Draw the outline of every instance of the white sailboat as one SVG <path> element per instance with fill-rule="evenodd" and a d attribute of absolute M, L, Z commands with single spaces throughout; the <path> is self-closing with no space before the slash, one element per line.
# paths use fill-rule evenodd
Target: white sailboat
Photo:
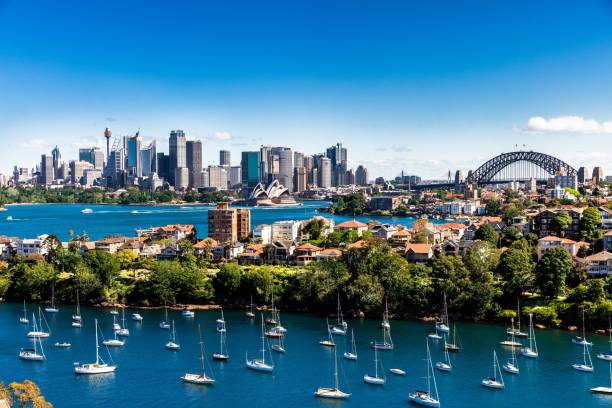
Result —
<path fill-rule="evenodd" d="M 72 319 L 71 326 L 77 328 L 81 328 L 82 326 L 82 318 L 80 312 L 80 306 L 79 291 L 77 288 L 77 297 L 76 310 L 74 315 L 72 315 Z"/>
<path fill-rule="evenodd" d="M 74 369 L 76 374 L 82 374 L 86 375 L 101 374 L 111 373 L 115 372 L 117 366 L 113 364 L 111 359 L 111 364 L 107 364 L 101 359 L 99 351 L 98 328 L 98 322 L 95 318 L 95 334 L 96 340 L 95 344 L 96 350 L 96 363 L 88 363 L 84 364 L 76 363 Z M 109 353 L 109 359 L 111 358 Z"/>
<path fill-rule="evenodd" d="M 594 370 L 589 350 L 588 342 L 583 342 L 583 361 L 579 363 L 573 363 L 572 368 L 578 371 L 587 372 L 593 372 Z"/>
<path fill-rule="evenodd" d="M 428 338 L 429 338 L 433 340 L 439 340 L 443 338 L 438 332 L 438 322 L 434 322 L 434 331 L 428 334 Z"/>
<path fill-rule="evenodd" d="M 271 298 L 271 316 L 265 319 L 266 324 L 275 325 L 278 323 L 276 319 L 275 318 L 276 310 L 274 302 L 274 292 L 272 289 Z"/>
<path fill-rule="evenodd" d="M 445 350 L 449 351 L 450 352 L 459 352 L 461 348 L 458 342 L 457 343 L 457 338 L 456 333 L 457 335 L 457 329 L 455 324 L 453 327 L 453 339 L 452 343 L 448 342 L 448 338 L 445 336 L 444 338 L 445 342 L 444 346 Z"/>
<path fill-rule="evenodd" d="M 160 322 L 159 325 L 160 329 L 167 330 L 169 330 L 171 326 L 170 325 L 168 318 L 168 313 L 166 304 L 164 307 L 165 317 L 164 321 Z"/>
<path fill-rule="evenodd" d="M 118 339 L 117 334 L 118 329 L 117 331 L 115 328 L 115 324 L 116 324 L 114 321 L 113 328 L 113 338 L 108 340 L 103 338 L 103 345 L 107 347 L 121 347 L 125 344 L 123 340 Z M 115 319 L 115 316 L 113 316 L 113 319 Z"/>
<path fill-rule="evenodd" d="M 50 313 L 58 313 L 59 311 L 59 309 L 55 306 L 54 289 L 54 283 L 52 283 L 51 290 L 52 288 L 51 306 L 45 308 L 45 312 Z"/>
<path fill-rule="evenodd" d="M 143 318 L 141 314 L 137 312 L 131 314 L 131 319 L 134 321 L 138 322 L 142 322 L 143 320 Z"/>
<path fill-rule="evenodd" d="M 493 354 L 493 373 L 492 377 L 486 378 L 482 380 L 481 384 L 486 387 L 493 389 L 503 389 L 505 386 L 502 373 L 499 364 L 497 357 L 496 351 L 494 349 Z"/>
<path fill-rule="evenodd" d="M 176 351 L 180 350 L 180 346 L 177 342 L 176 339 L 176 335 L 174 321 L 173 319 L 172 324 L 172 329 L 169 341 L 166 343 L 165 348 L 172 351 Z"/>
<path fill-rule="evenodd" d="M 201 367 L 202 371 L 200 374 L 196 374 L 188 373 L 184 374 L 181 378 L 184 382 L 199 385 L 210 385 L 215 384 L 216 380 L 206 374 L 205 369 L 204 342 L 202 338 L 200 325 L 198 325 L 200 352 Z"/>
<path fill-rule="evenodd" d="M 387 301 L 387 299 L 385 296 L 385 311 L 383 315 L 383 320 L 381 323 L 381 325 L 383 328 L 390 329 L 389 317 Z"/>
<path fill-rule="evenodd" d="M 521 349 L 521 353 L 524 357 L 531 358 L 538 358 L 538 352 L 534 329 L 533 326 L 533 316 L 530 312 L 529 317 L 529 346 Z"/>
<path fill-rule="evenodd" d="M 385 311 L 383 316 L 383 320 L 381 324 L 382 332 L 382 341 L 377 341 L 371 342 L 372 347 L 376 349 L 383 350 L 394 350 L 394 345 L 390 334 L 391 329 L 388 316 L 388 310 L 385 301 Z"/>
<path fill-rule="evenodd" d="M 357 360 L 358 356 L 357 357 L 357 352 L 355 342 L 353 329 L 351 329 L 351 350 L 349 351 L 344 352 L 344 358 L 350 360 Z"/>
<path fill-rule="evenodd" d="M 255 316 L 254 312 L 253 311 L 253 298 L 251 294 L 250 299 L 249 309 L 246 313 L 246 316 L 250 318 L 254 318 Z"/>
<path fill-rule="evenodd" d="M 248 360 L 248 352 L 246 355 L 246 367 L 253 370 L 267 372 L 272 372 L 274 368 L 273 364 L 266 363 L 265 358 L 266 353 L 267 349 L 266 344 L 266 340 L 263 314 L 262 313 L 261 320 L 261 359 L 256 359 Z"/>
<path fill-rule="evenodd" d="M 519 374 L 519 370 L 516 358 L 515 349 L 513 346 L 511 349 L 511 358 L 508 360 L 506 362 L 503 366 L 504 371 L 505 371 L 512 374 Z M 512 324 L 511 340 L 514 344 L 515 340 L 515 336 L 514 325 Z"/>
<path fill-rule="evenodd" d="M 120 330 L 121 328 L 121 326 L 117 323 L 116 318 L 115 314 L 114 316 L 113 314 L 113 330 L 116 331 Z"/>
<path fill-rule="evenodd" d="M 438 370 L 446 372 L 450 372 L 452 369 L 452 364 L 451 364 L 449 352 L 447 348 L 444 348 L 444 352 L 445 360 L 440 362 L 436 362 L 435 366 Z M 444 337 L 446 344 L 446 334 Z"/>
<path fill-rule="evenodd" d="M 522 332 L 521 329 L 521 318 L 520 303 L 520 299 L 517 299 L 517 326 L 516 328 L 512 327 L 507 329 L 507 332 L 506 330 L 508 336 L 512 335 L 514 333 L 515 338 L 516 337 L 528 337 L 528 333 Z"/>
<path fill-rule="evenodd" d="M 216 320 L 217 326 L 216 328 L 217 332 L 223 333 L 226 332 L 225 320 L 224 317 L 223 310 L 221 307 L 221 317 Z"/>
<path fill-rule="evenodd" d="M 338 364 L 336 350 L 334 347 L 334 378 L 335 384 L 334 388 L 330 388 L 322 387 L 318 388 L 314 394 L 316 397 L 330 399 L 346 399 L 350 397 L 351 393 L 346 393 L 340 390 L 339 385 L 339 381 Z"/>
<path fill-rule="evenodd" d="M 125 308 L 122 308 L 122 324 L 120 329 L 116 330 L 116 335 L 120 337 L 129 337 L 130 333 L 129 330 L 126 325 L 125 314 Z"/>
<path fill-rule="evenodd" d="M 46 338 L 50 337 L 50 328 L 42 311 L 39 306 L 39 322 L 38 326 L 34 321 L 33 330 L 27 333 L 27 336 L 31 338 L 34 337 Z M 47 328 L 47 332 L 43 330 L 43 320 Z"/>
<path fill-rule="evenodd" d="M 271 345 L 271 349 L 276 352 L 284 354 L 285 352 L 286 354 L 286 348 L 285 350 L 284 345 L 283 336 L 276 338 L 276 342 L 275 343 Z"/>
<path fill-rule="evenodd" d="M 33 349 L 22 349 L 19 353 L 19 358 L 23 360 L 36 361 L 42 361 L 46 359 L 40 336 L 35 337 L 31 337 L 33 344 Z M 37 328 L 36 319 L 34 313 L 32 315 L 33 326 L 33 330 L 37 332 Z M 38 348 L 40 348 L 40 353 L 38 349 Z"/>
<path fill-rule="evenodd" d="M 609 337 L 610 351 L 606 353 L 598 353 L 596 358 L 607 361 L 612 361 L 612 326 L 609 317 L 609 324 L 608 331 Z"/>
<path fill-rule="evenodd" d="M 444 315 L 441 322 L 436 323 L 436 330 L 443 333 L 449 333 L 450 329 L 449 325 L 449 321 L 447 303 L 446 295 L 444 292 Z"/>
<path fill-rule="evenodd" d="M 522 347 L 522 343 L 516 341 L 515 337 L 514 318 L 511 318 L 511 330 L 508 332 L 512 333 L 510 334 L 511 338 L 510 340 L 505 340 L 500 342 L 501 345 L 514 348 L 515 347 Z"/>
<path fill-rule="evenodd" d="M 323 346 L 330 347 L 335 347 L 336 345 L 331 334 L 330 327 L 328 322 L 326 319 L 326 325 L 328 333 L 328 339 L 322 340 L 319 341 L 319 344 Z"/>
<path fill-rule="evenodd" d="M 337 320 L 335 324 L 330 327 L 330 331 L 332 335 L 346 335 L 347 333 L 348 324 L 344 321 L 340 301 L 339 294 L 338 292 L 337 299 Z"/>
<path fill-rule="evenodd" d="M 370 374 L 365 374 L 363 377 L 364 382 L 375 385 L 384 385 L 386 381 L 387 380 L 383 377 L 379 377 L 378 372 L 378 367 L 379 363 L 378 356 L 378 349 L 374 347 L 374 356 L 375 374 L 374 376 L 368 375 Z M 382 363 L 381 366 L 381 371 L 384 372 L 382 368 Z"/>
<path fill-rule="evenodd" d="M 585 312 L 583 307 L 582 312 L 582 336 L 574 336 L 572 339 L 572 343 L 576 344 L 577 345 L 581 345 L 592 346 L 592 342 L 589 342 L 586 337 L 585 320 Z"/>
<path fill-rule="evenodd" d="M 609 361 L 609 367 L 610 385 L 609 387 L 601 386 L 592 388 L 589 390 L 593 393 L 608 394 L 612 394 L 612 361 Z"/>
<path fill-rule="evenodd" d="M 226 361 L 229 360 L 229 354 L 227 348 L 226 342 L 226 338 L 227 334 L 225 330 L 219 332 L 220 342 L 220 350 L 218 353 L 214 353 L 212 356 L 214 360 L 222 361 Z"/>
<path fill-rule="evenodd" d="M 424 406 L 440 408 L 440 401 L 438 393 L 434 370 L 433 369 L 431 355 L 428 341 L 426 342 L 427 348 L 427 391 L 419 390 L 415 391 L 409 394 L 409 400 L 413 403 Z"/>
<path fill-rule="evenodd" d="M 22 316 L 19 318 L 19 322 L 22 324 L 29 324 L 29 321 L 27 317 L 27 311 L 25 299 L 23 301 L 23 316 Z"/>
<path fill-rule="evenodd" d="M 182 310 L 181 314 L 184 318 L 185 317 L 191 318 L 195 316 L 195 312 L 191 311 L 188 307 L 186 307 Z"/>

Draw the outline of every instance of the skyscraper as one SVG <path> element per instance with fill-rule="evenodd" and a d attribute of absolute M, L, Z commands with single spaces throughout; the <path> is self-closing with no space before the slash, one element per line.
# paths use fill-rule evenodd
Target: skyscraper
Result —
<path fill-rule="evenodd" d="M 157 154 L 157 172 L 159 177 L 165 179 L 167 182 L 169 179 L 169 155 L 167 155 L 162 152 L 158 153 Z"/>
<path fill-rule="evenodd" d="M 295 192 L 301 193 L 302 192 L 306 190 L 307 186 L 307 177 L 306 168 L 302 166 L 299 166 L 294 168 L 294 182 Z"/>
<path fill-rule="evenodd" d="M 206 179 L 203 187 L 214 188 L 219 191 L 226 191 L 228 184 L 228 173 L 225 166 L 208 166 L 206 173 Z"/>
<path fill-rule="evenodd" d="M 186 166 L 189 171 L 189 188 L 199 188 L 202 183 L 201 179 L 202 167 L 202 142 L 199 140 L 192 141 L 186 141 Z"/>
<path fill-rule="evenodd" d="M 271 151 L 273 156 L 278 156 L 278 174 L 273 174 L 273 179 L 278 179 L 280 183 L 286 187 L 289 191 L 293 191 L 293 154 L 291 149 L 287 147 L 273 147 Z"/>
<path fill-rule="evenodd" d="M 304 160 L 304 154 L 296 151 L 295 153 L 294 151 L 294 162 L 293 164 L 295 168 L 300 167 L 305 167 Z"/>
<path fill-rule="evenodd" d="M 318 186 L 322 188 L 330 188 L 332 185 L 332 162 L 330 158 L 324 157 L 320 157 L 318 161 L 318 167 L 317 165 L 318 175 Z"/>
<path fill-rule="evenodd" d="M 152 141 L 148 146 L 140 150 L 140 161 L 141 173 L 142 177 L 149 177 L 152 173 L 157 172 L 157 161 L 156 142 Z"/>
<path fill-rule="evenodd" d="M 356 170 L 355 175 L 355 184 L 358 186 L 364 186 L 368 185 L 369 177 L 368 170 L 363 165 L 359 165 Z"/>
<path fill-rule="evenodd" d="M 61 154 L 59 149 L 57 145 L 51 152 L 52 157 L 52 161 L 54 170 L 56 173 L 61 164 Z"/>
<path fill-rule="evenodd" d="M 175 174 L 177 168 L 186 168 L 186 138 L 184 132 L 181 130 L 174 130 L 170 132 L 169 143 L 169 168 L 168 170 L 169 180 L 172 185 L 175 185 Z"/>
<path fill-rule="evenodd" d="M 222 166 L 231 166 L 231 152 L 227 150 L 220 150 L 219 155 L 219 164 Z"/>
<path fill-rule="evenodd" d="M 91 149 L 90 156 L 91 154 L 92 164 L 93 164 L 95 169 L 102 170 L 104 166 L 104 154 L 102 150 L 98 147 L 94 147 Z"/>
<path fill-rule="evenodd" d="M 127 145 L 127 169 L 130 175 L 136 177 L 142 177 L 141 154 L 141 145 L 142 139 L 138 131 L 134 136 L 128 138 Z"/>
<path fill-rule="evenodd" d="M 589 171 L 587 167 L 582 166 L 582 167 L 579 168 L 578 173 L 578 182 L 581 183 L 585 183 L 585 182 L 589 177 Z"/>
<path fill-rule="evenodd" d="M 331 160 L 332 174 L 332 182 L 335 186 L 345 184 L 345 174 L 344 174 L 347 170 L 347 149 L 343 147 L 341 143 L 337 143 L 337 144 L 326 149 L 326 156 Z"/>
<path fill-rule="evenodd" d="M 40 174 L 40 184 L 46 186 L 51 185 L 55 178 L 53 173 L 55 173 L 53 165 L 53 157 L 50 155 L 41 155 Z"/>
<path fill-rule="evenodd" d="M 260 152 L 256 151 L 246 151 L 242 152 L 241 159 L 241 171 L 242 187 L 246 194 L 248 195 L 253 188 L 256 187 L 260 180 L 260 165 L 261 163 Z"/>
<path fill-rule="evenodd" d="M 262 145 L 260 148 L 260 166 L 259 164 L 260 172 L 260 182 L 266 184 L 270 181 L 269 176 L 270 171 L 271 151 L 271 146 L 267 145 Z"/>
<path fill-rule="evenodd" d="M 601 166 L 596 166 L 598 167 L 594 167 L 592 175 L 592 184 L 594 185 L 598 185 L 601 181 L 605 180 L 603 169 Z"/>

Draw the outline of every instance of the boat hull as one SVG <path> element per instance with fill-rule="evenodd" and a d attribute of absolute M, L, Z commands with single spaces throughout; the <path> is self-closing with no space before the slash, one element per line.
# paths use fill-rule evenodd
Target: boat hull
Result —
<path fill-rule="evenodd" d="M 405 374 L 407 373 L 403 370 L 395 368 L 391 368 L 393 369 L 388 370 L 392 373 L 396 375 L 403 376 L 407 375 Z"/>
<path fill-rule="evenodd" d="M 344 358 L 350 360 L 357 360 L 357 355 L 352 353 L 346 352 L 344 354 Z"/>
<path fill-rule="evenodd" d="M 492 389 L 502 389 L 504 388 L 504 384 L 500 383 L 499 381 L 488 379 L 483 379 L 481 383 L 483 386 Z"/>
<path fill-rule="evenodd" d="M 416 392 L 418 393 L 413 393 L 409 394 L 409 398 L 410 402 L 420 405 L 424 406 L 433 407 L 440 407 L 440 402 L 437 400 L 431 397 L 426 393 Z"/>
<path fill-rule="evenodd" d="M 351 394 L 342 392 L 342 391 L 336 389 L 326 388 L 320 388 L 313 394 L 317 397 L 321 398 L 336 399 L 345 399 L 349 398 Z"/>
<path fill-rule="evenodd" d="M 538 353 L 528 348 L 526 348 L 521 350 L 521 354 L 525 357 L 530 358 L 538 358 Z"/>
<path fill-rule="evenodd" d="M 114 373 L 116 369 L 116 366 L 112 366 L 104 364 L 102 365 L 83 365 L 75 367 L 75 373 L 82 375 L 90 375 L 103 374 Z"/>
<path fill-rule="evenodd" d="M 512 364 L 508 363 L 507 363 L 502 366 L 502 367 L 504 370 L 505 371 L 512 374 L 519 374 L 519 370 L 517 367 Z"/>
<path fill-rule="evenodd" d="M 386 379 L 382 378 L 370 376 L 366 374 L 363 378 L 364 382 L 369 384 L 376 385 L 384 385 L 386 381 L 384 380 Z"/>
<path fill-rule="evenodd" d="M 589 366 L 581 363 L 577 363 L 572 365 L 572 368 L 575 370 L 583 372 L 593 372 L 594 370 L 592 366 Z"/>
<path fill-rule="evenodd" d="M 264 372 L 272 372 L 274 368 L 274 367 L 268 364 L 266 364 L 258 360 L 247 360 L 246 363 L 246 367 L 252 370 Z"/>
<path fill-rule="evenodd" d="M 593 393 L 608 394 L 612 394 L 612 387 L 595 387 L 590 389 L 590 391 Z"/>
<path fill-rule="evenodd" d="M 608 353 L 601 353 L 597 355 L 597 358 L 601 360 L 608 361 L 612 361 L 612 354 Z"/>
<path fill-rule="evenodd" d="M 212 356 L 212 357 L 214 360 L 223 361 L 228 361 L 229 359 L 229 355 L 226 355 L 218 353 L 214 353 Z"/>
<path fill-rule="evenodd" d="M 186 374 L 180 378 L 182 381 L 187 383 L 199 385 L 211 385 L 213 384 L 217 381 L 205 375 L 191 374 Z"/>
<path fill-rule="evenodd" d="M 446 372 L 450 372 L 452 368 L 448 363 L 444 362 L 437 362 L 435 365 L 436 369 L 437 369 L 440 371 Z"/>

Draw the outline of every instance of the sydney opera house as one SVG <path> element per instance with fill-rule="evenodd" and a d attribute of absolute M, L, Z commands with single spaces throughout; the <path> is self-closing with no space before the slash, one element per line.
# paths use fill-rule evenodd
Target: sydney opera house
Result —
<path fill-rule="evenodd" d="M 266 187 L 260 182 L 252 191 L 248 199 L 248 204 L 255 206 L 293 206 L 300 205 L 296 201 L 290 194 L 287 188 L 280 184 L 278 180 L 274 180 Z"/>

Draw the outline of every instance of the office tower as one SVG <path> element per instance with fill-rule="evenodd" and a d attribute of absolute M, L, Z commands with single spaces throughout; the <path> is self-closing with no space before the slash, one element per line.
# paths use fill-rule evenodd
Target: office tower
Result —
<path fill-rule="evenodd" d="M 318 186 L 322 188 L 330 188 L 332 185 L 332 159 L 325 157 L 320 157 L 318 161 L 317 169 L 318 175 Z"/>
<path fill-rule="evenodd" d="M 291 149 L 286 147 L 273 147 L 271 151 L 273 157 L 278 157 L 278 170 L 274 167 L 273 177 L 271 181 L 275 179 L 279 180 L 280 183 L 288 189 L 288 191 L 293 191 L 293 153 Z"/>
<path fill-rule="evenodd" d="M 69 166 L 67 163 L 63 162 L 58 169 L 56 173 L 56 179 L 64 181 L 68 179 L 69 177 Z"/>
<path fill-rule="evenodd" d="M 91 156 L 91 148 L 79 148 L 79 161 L 86 161 L 93 164 L 93 160 Z"/>
<path fill-rule="evenodd" d="M 355 175 L 355 184 L 358 186 L 364 186 L 368 185 L 368 181 L 369 177 L 368 170 L 363 165 L 359 165 L 356 170 Z"/>
<path fill-rule="evenodd" d="M 97 147 L 93 147 L 90 152 L 90 156 L 95 169 L 102 170 L 104 166 L 104 155 L 103 151 L 99 148 Z"/>
<path fill-rule="evenodd" d="M 305 167 L 304 159 L 305 157 L 303 153 L 299 152 L 295 151 L 297 152 L 294 152 L 294 164 L 293 162 L 294 168 L 301 167 Z"/>
<path fill-rule="evenodd" d="M 346 179 L 345 181 L 346 185 L 355 185 L 355 174 L 353 170 L 351 169 L 350 169 L 345 173 L 346 175 Z"/>
<path fill-rule="evenodd" d="M 230 167 L 229 180 L 229 187 L 232 188 L 237 188 L 240 186 L 241 180 L 241 166 L 232 166 Z"/>
<path fill-rule="evenodd" d="M 332 174 L 332 183 L 337 186 L 345 183 L 344 179 L 347 168 L 347 149 L 343 147 L 341 143 L 337 143 L 337 144 L 326 149 L 326 156 L 331 160 Z"/>
<path fill-rule="evenodd" d="M 579 168 L 578 173 L 578 182 L 582 184 L 584 184 L 587 179 L 588 179 L 589 175 L 589 171 L 587 167 L 582 166 L 582 167 Z"/>
<path fill-rule="evenodd" d="M 219 155 L 219 164 L 222 166 L 231 166 L 231 155 L 230 151 L 226 150 L 220 150 Z"/>
<path fill-rule="evenodd" d="M 213 188 L 219 191 L 226 191 L 228 186 L 228 172 L 226 171 L 226 167 L 220 166 L 208 166 L 206 173 L 206 177 L 204 187 Z"/>
<path fill-rule="evenodd" d="M 312 185 L 314 184 L 312 173 L 314 167 L 314 160 L 313 156 L 305 156 L 304 159 L 304 166 L 306 171 L 307 177 L 307 184 Z"/>
<path fill-rule="evenodd" d="M 186 160 L 186 138 L 184 132 L 181 130 L 174 130 L 170 132 L 169 143 L 169 166 L 168 173 L 170 184 L 175 185 L 175 174 L 177 168 L 186 168 L 187 165 Z"/>
<path fill-rule="evenodd" d="M 153 173 L 157 173 L 157 160 L 156 143 L 157 142 L 153 141 L 146 147 L 140 150 L 140 161 L 141 173 L 142 177 L 149 177 Z"/>
<path fill-rule="evenodd" d="M 51 152 L 53 169 L 54 169 L 54 172 L 57 172 L 61 164 L 61 154 L 59 149 L 57 145 Z"/>
<path fill-rule="evenodd" d="M 131 176 L 138 177 L 142 176 L 141 160 L 141 156 L 140 152 L 142 139 L 138 131 L 134 136 L 128 138 L 127 143 L 127 168 L 128 172 Z"/>
<path fill-rule="evenodd" d="M 256 151 L 246 151 L 241 153 L 241 173 L 242 187 L 246 194 L 248 195 L 253 188 L 256 187 L 260 180 L 260 164 L 264 162 L 260 158 L 260 152 Z"/>
<path fill-rule="evenodd" d="M 201 179 L 202 167 L 202 142 L 199 140 L 192 141 L 186 141 L 186 166 L 189 171 L 189 188 L 199 188 L 202 183 Z"/>
<path fill-rule="evenodd" d="M 294 172 L 294 182 L 295 192 L 301 193 L 307 189 L 307 177 L 306 168 L 303 166 L 298 166 L 300 167 L 295 167 Z"/>
<path fill-rule="evenodd" d="M 250 232 L 250 210 L 246 209 L 230 208 L 227 202 L 218 203 L 217 208 L 208 210 L 208 236 L 213 239 L 221 243 L 235 242 L 249 236 Z"/>
<path fill-rule="evenodd" d="M 40 172 L 40 184 L 46 186 L 50 185 L 54 181 L 54 177 L 53 158 L 51 155 L 41 155 Z"/>
<path fill-rule="evenodd" d="M 169 180 L 170 176 L 169 175 L 169 155 L 167 155 L 162 152 L 158 153 L 157 154 L 157 173 L 159 177 L 165 180 Z"/>
<path fill-rule="evenodd" d="M 124 172 L 125 168 L 124 153 L 122 148 L 118 147 L 118 148 L 111 151 L 109 156 L 107 165 L 106 170 L 107 183 L 115 187 L 122 187 L 124 184 Z"/>
<path fill-rule="evenodd" d="M 262 145 L 260 148 L 260 162 L 259 166 L 260 172 L 259 181 L 265 184 L 269 183 L 269 173 L 271 157 L 271 151 L 272 147 L 268 145 Z"/>
<path fill-rule="evenodd" d="M 310 175 L 312 177 L 312 181 L 309 182 L 309 183 L 312 187 L 317 188 L 318 186 L 319 179 L 318 174 L 318 168 L 313 168 Z"/>
<path fill-rule="evenodd" d="M 592 185 L 598 185 L 600 182 L 605 180 L 604 171 L 603 173 L 603 168 L 599 166 L 595 167 L 594 167 L 592 175 Z"/>
<path fill-rule="evenodd" d="M 73 184 L 80 183 L 83 176 L 84 176 L 85 170 L 94 168 L 93 164 L 87 161 L 83 161 L 79 160 L 80 161 L 70 161 L 70 175 L 71 173 L 70 179 Z"/>
<path fill-rule="evenodd" d="M 174 183 L 175 190 L 186 190 L 189 186 L 189 169 L 185 167 L 179 167 L 174 169 L 174 175 L 175 185 Z"/>

